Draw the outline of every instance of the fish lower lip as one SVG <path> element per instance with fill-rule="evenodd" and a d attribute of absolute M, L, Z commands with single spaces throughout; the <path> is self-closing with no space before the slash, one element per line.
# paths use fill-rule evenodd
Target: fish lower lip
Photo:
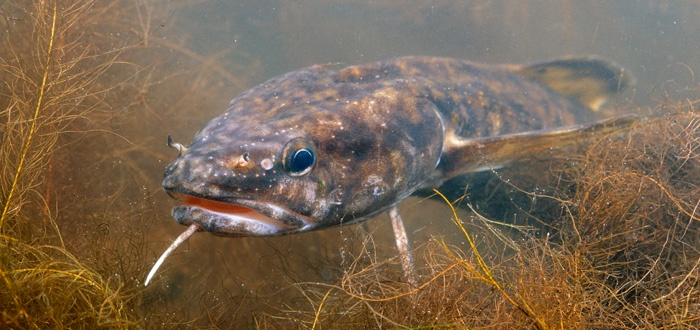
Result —
<path fill-rule="evenodd" d="M 187 194 L 167 191 L 168 195 L 181 202 L 181 205 L 175 206 L 172 211 L 174 219 L 185 226 L 194 223 L 199 224 L 203 229 L 213 234 L 221 236 L 275 236 L 304 231 L 310 228 L 309 219 L 274 205 L 248 200 L 240 200 L 241 204 L 234 202 L 225 202 L 205 199 Z"/>
<path fill-rule="evenodd" d="M 237 204 L 210 200 L 185 194 L 168 192 L 168 194 L 172 197 L 182 202 L 182 205 L 187 206 L 195 206 L 209 210 L 213 212 L 237 214 L 256 213 L 262 215 L 258 212 L 248 207 Z"/>

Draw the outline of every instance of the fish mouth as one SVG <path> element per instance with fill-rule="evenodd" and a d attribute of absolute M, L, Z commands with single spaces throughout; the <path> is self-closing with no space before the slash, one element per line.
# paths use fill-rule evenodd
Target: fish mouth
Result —
<path fill-rule="evenodd" d="M 231 237 L 262 236 L 276 236 L 306 231 L 312 228 L 312 222 L 310 218 L 274 204 L 247 199 L 229 198 L 225 200 L 214 200 L 185 193 L 170 191 L 166 190 L 169 196 L 179 201 L 180 205 L 173 207 L 172 215 L 178 223 L 185 225 L 198 224 L 202 229 L 215 235 Z"/>

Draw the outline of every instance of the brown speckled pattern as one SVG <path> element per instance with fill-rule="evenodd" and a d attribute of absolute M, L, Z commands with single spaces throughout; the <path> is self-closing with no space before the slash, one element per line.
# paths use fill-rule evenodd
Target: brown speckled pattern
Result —
<path fill-rule="evenodd" d="M 176 207 L 173 212 L 177 221 L 183 224 L 198 222 L 206 229 L 220 235 L 233 236 L 286 234 L 365 220 L 399 202 L 425 184 L 439 163 L 447 137 L 476 138 L 562 126 L 591 120 L 593 114 L 589 109 L 503 67 L 481 65 L 454 59 L 422 57 L 406 57 L 393 60 L 348 68 L 335 72 L 322 66 L 314 66 L 279 76 L 245 92 L 233 99 L 227 111 L 207 124 L 197 135 L 186 153 L 170 164 L 165 171 L 163 185 L 167 191 L 186 194 L 212 200 L 249 205 L 262 213 L 283 223 L 279 229 L 260 230 L 247 223 L 226 223 L 226 219 L 186 205 Z M 286 144 L 293 139 L 303 139 L 313 145 L 317 160 L 312 172 L 301 176 L 292 176 L 285 172 L 281 157 Z M 266 170 L 260 163 L 270 159 L 274 165 Z M 245 152 L 251 163 L 240 162 Z"/>

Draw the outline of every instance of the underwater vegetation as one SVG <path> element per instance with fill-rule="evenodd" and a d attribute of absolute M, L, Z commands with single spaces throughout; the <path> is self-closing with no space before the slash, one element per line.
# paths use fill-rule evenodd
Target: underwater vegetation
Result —
<path fill-rule="evenodd" d="M 83 42 L 78 19 L 90 9 L 91 2 L 79 1 L 59 5 L 57 1 L 46 1 L 23 7 L 19 4 L 3 3 L 4 16 L 0 63 L 0 117 L 3 123 L 0 133 L 0 209 L 0 311 L 0 325 L 4 328 L 79 328 L 124 327 L 136 324 L 136 318 L 126 310 L 130 290 L 98 273 L 69 251 L 55 221 L 61 205 L 52 182 L 52 168 L 61 164 L 53 154 L 58 150 L 69 148 L 70 131 L 84 124 L 90 113 L 98 108 L 110 88 L 100 84 L 99 79 L 117 64 L 118 51 L 96 51 Z"/>
<path fill-rule="evenodd" d="M 144 235 L 155 218 L 168 215 L 155 207 L 148 186 L 156 187 L 162 168 L 157 162 L 171 158 L 145 146 L 163 144 L 145 140 L 134 142 L 128 138 L 135 131 L 147 131 L 160 116 L 168 116 L 167 111 L 154 112 L 151 98 L 166 99 L 173 103 L 165 108 L 175 112 L 199 103 L 206 107 L 212 86 L 202 81 L 202 77 L 211 77 L 237 87 L 243 81 L 232 76 L 243 64 L 230 64 L 225 71 L 219 66 L 225 63 L 183 48 L 176 39 L 148 39 L 170 16 L 153 17 L 155 11 L 169 13 L 178 5 L 124 1 L 104 2 L 79 0 L 74 1 L 4 1 L 0 4 L 0 161 L 0 328 L 45 329 L 152 328 L 156 325 L 166 327 L 179 323 L 158 294 L 147 296 L 142 286 L 143 268 L 151 261 L 146 258 L 148 246 Z M 175 61 L 179 69 L 160 75 L 164 66 L 172 66 Z M 178 313 L 182 325 L 192 321 L 186 313 Z M 183 86 L 186 80 L 191 96 L 172 86 Z M 254 69 L 257 65 L 252 61 L 238 72 Z M 154 86 L 163 86 L 164 94 L 151 91 Z M 149 308 L 152 301 L 165 308 Z M 162 51 L 174 53 L 163 58 Z M 165 136 L 154 133 L 153 139 Z"/>
<path fill-rule="evenodd" d="M 661 328 L 700 329 L 700 198 L 700 119 L 697 90 L 685 90 L 683 95 L 665 95 L 648 115 L 650 119 L 622 135 L 602 137 L 565 150 L 556 150 L 513 167 L 492 172 L 486 183 L 452 191 L 442 190 L 429 201 L 409 202 L 408 208 L 432 203 L 448 213 L 430 221 L 447 229 L 444 235 L 432 235 L 415 247 L 420 286 L 414 289 L 402 279 L 400 263 L 373 234 L 358 234 L 357 241 L 345 243 L 345 263 L 316 279 L 293 273 L 273 289 L 241 293 L 224 280 L 245 272 L 266 279 L 273 265 L 229 269 L 224 274 L 206 277 L 198 267 L 182 267 L 175 258 L 163 277 L 145 289 L 142 280 L 156 257 L 174 236 L 157 226 L 169 222 L 174 233 L 183 230 L 170 219 L 167 198 L 159 198 L 162 169 L 175 156 L 165 145 L 165 134 L 194 130 L 212 116 L 198 109 L 220 109 L 234 93 L 249 87 L 261 64 L 256 58 L 229 45 L 189 47 L 198 37 L 179 32 L 179 38 L 159 38 L 161 32 L 182 21 L 177 9 L 198 6 L 199 0 L 173 4 L 162 1 L 0 1 L 0 306 L 0 328 L 28 329 L 249 328 L 297 329 L 438 328 L 514 328 L 557 329 Z M 318 264 L 338 266 L 334 255 L 286 249 L 285 240 L 266 240 L 284 264 L 278 272 L 295 273 L 294 262 L 310 269 Z M 521 8 L 537 9 L 489 2 L 477 10 L 510 8 L 506 16 L 517 17 Z M 423 11 L 406 5 L 405 17 L 421 16 Z M 299 10 L 286 19 L 305 21 L 304 10 Z M 212 277 L 218 289 L 199 285 Z M 438 8 L 454 8 L 455 2 L 441 1 Z M 257 240 L 241 240 L 255 249 Z M 420 2 L 427 11 L 433 2 Z"/>

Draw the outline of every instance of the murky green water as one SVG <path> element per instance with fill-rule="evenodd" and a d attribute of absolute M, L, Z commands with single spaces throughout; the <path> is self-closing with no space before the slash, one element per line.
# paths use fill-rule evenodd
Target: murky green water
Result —
<path fill-rule="evenodd" d="M 57 181 L 58 224 L 72 249 L 86 251 L 98 244 L 128 257 L 143 258 L 143 265 L 128 265 L 129 283 L 141 284 L 154 260 L 184 228 L 168 216 L 173 203 L 159 187 L 163 169 L 178 153 L 165 145 L 167 133 L 186 144 L 207 121 L 224 111 L 229 101 L 240 92 L 279 74 L 318 63 L 349 65 L 407 55 L 423 55 L 461 58 L 484 63 L 527 63 L 568 55 L 597 55 L 616 61 L 634 74 L 638 82 L 632 90 L 613 102 L 618 111 L 645 113 L 666 100 L 694 99 L 700 88 L 694 72 L 700 72 L 700 5 L 697 1 L 423 1 L 266 0 L 262 1 L 171 1 L 149 0 L 140 2 L 116 1 L 109 15 L 100 20 L 92 38 L 109 38 L 114 45 L 128 45 L 121 58 L 131 63 L 123 73 L 129 80 L 115 88 L 88 128 L 94 132 L 74 143 L 55 168 Z M 255 316 L 285 309 L 308 309 L 310 301 L 292 284 L 302 282 L 336 283 L 361 252 L 368 230 L 373 238 L 376 259 L 391 258 L 395 253 L 392 233 L 386 215 L 369 221 L 364 229 L 355 226 L 276 238 L 222 238 L 203 233 L 197 234 L 168 259 L 146 292 L 145 314 L 156 313 L 145 322 L 154 326 L 169 313 L 189 322 L 180 327 L 253 326 Z M 460 241 L 450 221 L 450 212 L 442 203 L 411 198 L 402 205 L 412 241 L 419 245 L 437 234 Z M 200 318 L 203 310 L 212 310 L 208 318 Z"/>

